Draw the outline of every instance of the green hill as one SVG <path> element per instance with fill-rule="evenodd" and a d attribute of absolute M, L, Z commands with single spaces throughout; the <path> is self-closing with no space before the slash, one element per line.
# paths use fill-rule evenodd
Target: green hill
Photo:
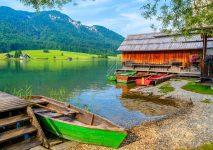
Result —
<path fill-rule="evenodd" d="M 122 36 L 104 27 L 95 25 L 93 26 L 87 26 L 83 25 L 78 21 L 73 20 L 68 16 L 57 11 L 44 11 L 36 13 L 21 11 L 14 10 L 8 7 L 1 6 L 0 9 L 0 52 L 7 52 L 11 50 L 32 49 L 59 49 L 65 51 L 71 51 L 87 53 L 100 54 L 116 54 L 116 50 L 120 44 L 124 39 Z"/>

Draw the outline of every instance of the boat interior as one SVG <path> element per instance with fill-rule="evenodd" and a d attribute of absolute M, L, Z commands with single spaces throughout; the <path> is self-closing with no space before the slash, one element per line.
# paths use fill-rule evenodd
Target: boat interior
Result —
<path fill-rule="evenodd" d="M 124 129 L 123 128 L 116 125 L 106 119 L 103 118 L 99 116 L 89 112 L 88 111 L 77 108 L 71 105 L 66 106 L 64 103 L 53 100 L 45 97 L 37 96 L 33 96 L 32 98 L 31 96 L 31 101 L 33 104 L 33 110 L 36 115 L 39 115 L 44 117 L 49 118 L 67 123 L 80 126 L 91 128 L 103 129 L 107 130 L 120 131 L 124 131 Z"/>

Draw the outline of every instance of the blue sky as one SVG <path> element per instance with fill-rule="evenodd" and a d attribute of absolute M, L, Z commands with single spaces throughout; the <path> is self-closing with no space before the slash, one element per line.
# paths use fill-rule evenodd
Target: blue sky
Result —
<path fill-rule="evenodd" d="M 66 14 L 71 18 L 78 21 L 81 21 L 82 24 L 89 25 L 101 25 L 106 27 L 124 36 L 131 34 L 148 33 L 153 31 L 150 27 L 150 26 L 153 22 L 155 25 L 159 23 L 155 20 L 145 20 L 140 14 L 140 9 L 143 4 L 148 0 L 94 0 L 96 1 L 88 0 L 77 0 L 78 4 L 78 5 L 74 6 L 73 3 L 71 3 L 67 4 L 60 9 L 56 9 L 58 10 L 65 14 Z M 12 8 L 17 10 L 34 11 L 34 9 L 28 6 L 25 6 L 17 0 L 0 0 L 0 6 L 8 6 Z"/>

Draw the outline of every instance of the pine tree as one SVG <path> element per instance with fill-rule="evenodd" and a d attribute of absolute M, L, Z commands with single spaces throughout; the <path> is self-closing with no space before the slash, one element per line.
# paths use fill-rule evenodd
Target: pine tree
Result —
<path fill-rule="evenodd" d="M 19 58 L 19 52 L 17 51 L 15 51 L 14 58 Z"/>

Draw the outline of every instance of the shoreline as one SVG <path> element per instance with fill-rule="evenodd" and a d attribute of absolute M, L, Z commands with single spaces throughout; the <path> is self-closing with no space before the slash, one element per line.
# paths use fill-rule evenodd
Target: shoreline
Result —
<path fill-rule="evenodd" d="M 192 92 L 186 91 L 180 91 L 180 86 L 190 81 L 184 80 L 170 80 L 172 86 L 176 86 L 174 91 L 166 94 L 160 93 L 157 89 L 164 84 L 168 83 L 167 82 L 159 85 L 155 87 L 146 87 L 136 91 L 132 91 L 139 93 L 146 91 L 150 91 L 154 92 L 150 95 L 161 96 L 162 100 L 168 98 L 179 103 L 184 103 L 183 107 L 182 107 L 177 111 L 158 120 L 147 121 L 138 126 L 131 128 L 128 135 L 126 139 L 119 149 L 121 150 L 138 149 L 187 149 L 193 149 L 198 147 L 203 144 L 213 141 L 213 118 L 213 103 L 209 103 L 209 104 L 201 102 L 202 99 L 209 98 L 213 102 L 213 95 L 200 94 Z M 69 141 L 55 146 L 61 150 L 69 149 L 88 150 L 86 149 L 95 150 L 108 150 L 112 148 L 73 142 L 75 143 Z M 188 96 L 189 93 L 192 96 Z M 65 145 L 65 148 L 61 148 Z"/>

